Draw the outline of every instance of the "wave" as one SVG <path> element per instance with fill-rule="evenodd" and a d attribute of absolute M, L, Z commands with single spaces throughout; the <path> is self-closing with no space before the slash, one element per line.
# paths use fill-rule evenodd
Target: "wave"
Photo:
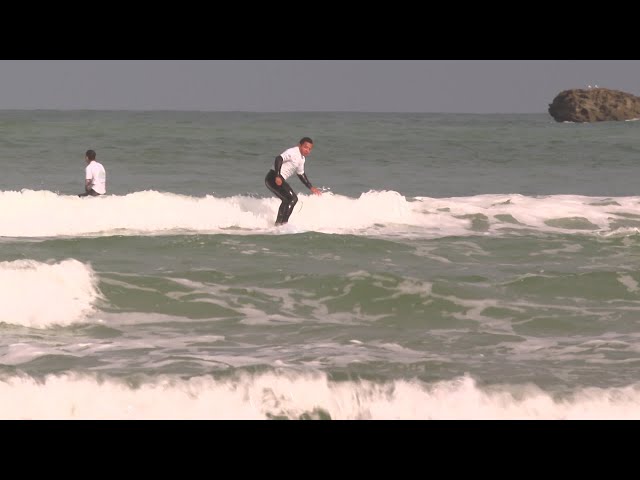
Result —
<path fill-rule="evenodd" d="M 619 234 L 626 235 L 639 233 L 640 225 L 640 197 L 595 197 L 575 195 L 526 196 L 518 194 L 489 194 L 464 197 L 434 198 L 425 196 L 407 197 L 395 191 L 368 191 L 356 198 L 328 192 L 319 197 L 302 193 L 290 221 L 290 229 L 278 229 L 273 226 L 279 204 L 276 198 L 262 198 L 243 195 L 220 197 L 209 195 L 199 197 L 149 190 L 123 195 L 109 195 L 97 198 L 80 198 L 44 190 L 0 191 L 0 237 L 17 238 L 208 233 L 260 234 L 295 233 L 307 231 L 342 234 L 435 238 L 448 236 L 497 235 L 533 231 L 606 235 Z"/>
<path fill-rule="evenodd" d="M 407 419 L 539 419 L 556 420 L 579 419 L 639 419 L 640 386 L 636 384 L 617 388 L 584 388 L 562 395 L 553 394 L 531 384 L 481 387 L 469 376 L 429 384 L 415 380 L 395 380 L 386 384 L 363 380 L 333 381 L 324 373 L 276 370 L 259 374 L 243 374 L 218 379 L 208 376 L 185 379 L 169 376 L 150 378 L 135 383 L 80 374 L 49 375 L 43 381 L 26 376 L 13 376 L 0 380 L 0 394 L 3 398 L 2 419 L 332 419 L 336 420 Z"/>
<path fill-rule="evenodd" d="M 95 310 L 96 302 L 103 297 L 97 287 L 98 279 L 90 266 L 73 259 L 69 259 L 54 263 L 45 263 L 32 260 L 20 260 L 9 262 L 0 262 L 0 323 L 4 323 L 29 327 L 47 327 L 55 325 L 68 325 L 88 318 Z"/>

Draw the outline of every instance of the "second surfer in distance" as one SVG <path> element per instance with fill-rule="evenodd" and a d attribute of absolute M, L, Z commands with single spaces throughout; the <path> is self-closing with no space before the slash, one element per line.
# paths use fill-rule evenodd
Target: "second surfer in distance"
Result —
<path fill-rule="evenodd" d="M 295 173 L 305 186 L 311 190 L 311 192 L 317 195 L 323 194 L 319 189 L 313 186 L 307 177 L 304 169 L 305 159 L 310 153 L 313 147 L 313 142 L 311 138 L 307 137 L 303 137 L 299 142 L 299 144 L 286 150 L 275 158 L 274 168 L 269 171 L 265 178 L 265 184 L 269 190 L 281 199 L 281 203 L 275 224 L 276 226 L 286 224 L 298 200 L 297 195 L 285 180 Z"/>
<path fill-rule="evenodd" d="M 106 192 L 106 172 L 104 166 L 96 160 L 96 152 L 90 149 L 86 151 L 85 156 L 86 167 L 85 168 L 85 192 L 78 195 L 78 197 L 97 196 L 104 195 Z"/>

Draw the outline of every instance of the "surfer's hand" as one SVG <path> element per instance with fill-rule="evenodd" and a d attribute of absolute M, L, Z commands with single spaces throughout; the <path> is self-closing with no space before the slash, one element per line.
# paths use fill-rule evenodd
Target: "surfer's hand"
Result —
<path fill-rule="evenodd" d="M 315 187 L 311 187 L 310 191 L 316 195 L 321 195 L 322 193 L 323 192 L 319 189 Z"/>
<path fill-rule="evenodd" d="M 276 175 L 275 180 L 276 185 L 281 186 L 283 182 L 282 177 L 278 176 L 277 177 Z"/>

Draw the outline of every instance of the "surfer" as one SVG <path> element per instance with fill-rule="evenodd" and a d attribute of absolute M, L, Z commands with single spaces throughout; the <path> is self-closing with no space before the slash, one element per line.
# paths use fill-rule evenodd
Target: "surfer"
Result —
<path fill-rule="evenodd" d="M 85 169 L 85 192 L 78 195 L 79 197 L 94 196 L 102 195 L 106 193 L 106 172 L 104 166 L 96 160 L 96 152 L 93 150 L 86 150 L 85 159 L 87 165 Z"/>
<path fill-rule="evenodd" d="M 275 224 L 276 226 L 286 224 L 298 200 L 298 197 L 286 180 L 295 173 L 304 185 L 313 193 L 320 196 L 322 192 L 311 184 L 304 170 L 305 159 L 310 153 L 313 147 L 313 142 L 311 138 L 307 137 L 303 137 L 297 146 L 292 147 L 275 157 L 274 168 L 269 171 L 265 178 L 265 184 L 269 190 L 281 199 L 281 203 Z"/>

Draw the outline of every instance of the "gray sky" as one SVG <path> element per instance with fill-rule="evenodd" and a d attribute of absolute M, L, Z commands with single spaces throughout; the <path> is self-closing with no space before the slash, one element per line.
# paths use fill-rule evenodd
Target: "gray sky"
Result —
<path fill-rule="evenodd" d="M 161 60 L 0 60 L 0 109 L 65 109 L 245 111 L 271 112 L 290 111 L 437 112 L 468 113 L 544 113 L 555 96 L 563 90 L 596 85 L 640 95 L 640 60 L 299 60 Z"/>

